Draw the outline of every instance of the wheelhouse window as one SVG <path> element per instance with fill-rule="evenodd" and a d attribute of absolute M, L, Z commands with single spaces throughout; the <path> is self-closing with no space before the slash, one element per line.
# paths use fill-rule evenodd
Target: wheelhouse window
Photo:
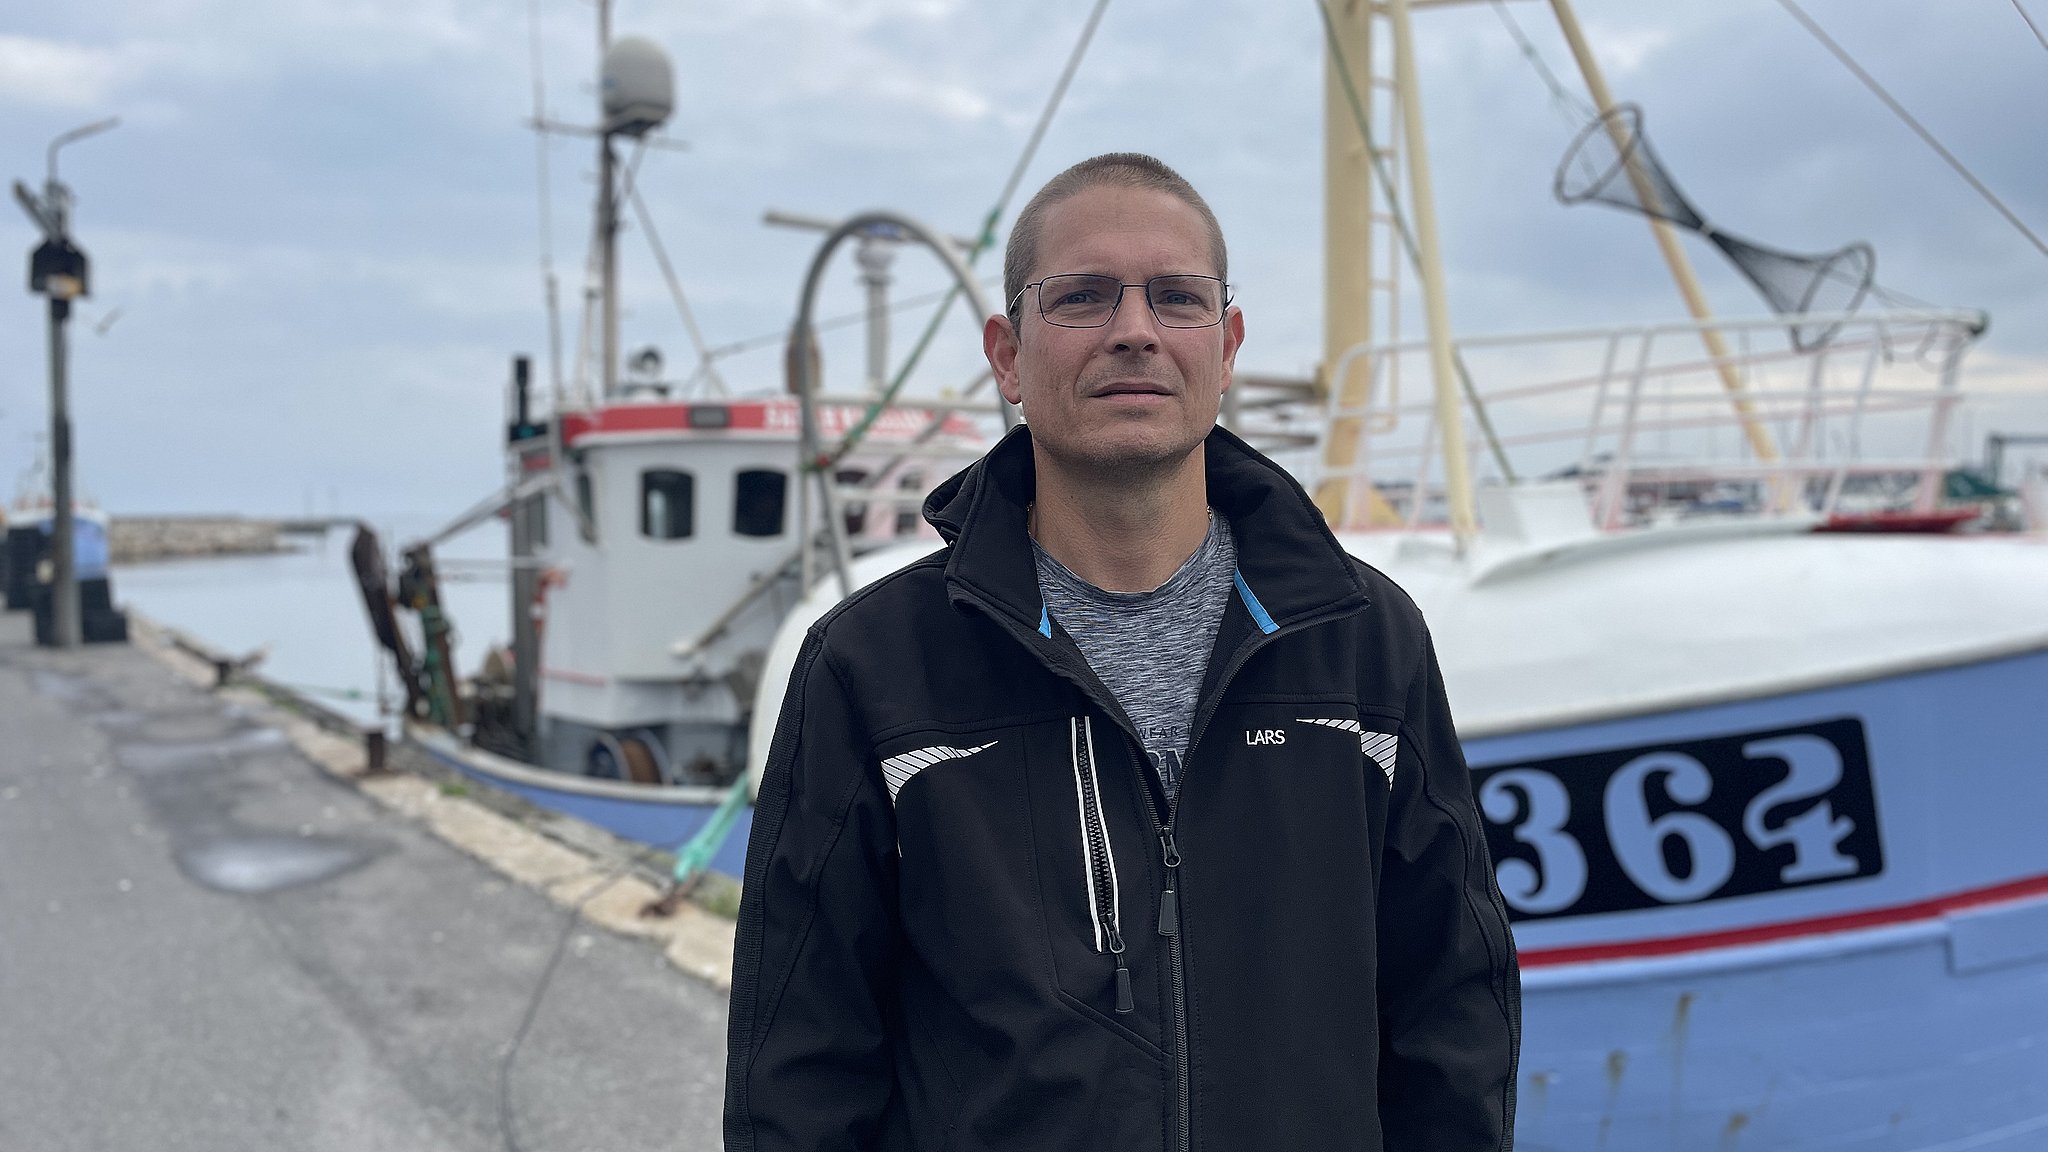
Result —
<path fill-rule="evenodd" d="M 694 477 L 690 473 L 671 470 L 648 470 L 641 473 L 641 533 L 648 538 L 666 540 L 689 538 L 694 532 Z"/>
<path fill-rule="evenodd" d="M 785 472 L 768 469 L 745 469 L 736 473 L 733 530 L 736 535 L 754 537 L 773 537 L 782 535 L 784 531 L 787 479 Z"/>

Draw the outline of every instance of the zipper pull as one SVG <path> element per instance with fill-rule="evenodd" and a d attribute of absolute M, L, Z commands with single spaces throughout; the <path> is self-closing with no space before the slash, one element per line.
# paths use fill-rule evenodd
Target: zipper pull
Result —
<path fill-rule="evenodd" d="M 1130 974 L 1124 959 L 1124 946 L 1120 933 L 1112 924 L 1109 931 L 1109 945 L 1115 961 L 1114 984 L 1115 993 L 1114 1010 L 1117 1014 L 1127 1014 L 1133 1012 L 1135 1007 Z"/>
<path fill-rule="evenodd" d="M 1159 935 L 1167 937 L 1176 936 L 1178 931 L 1177 895 L 1174 877 L 1181 860 L 1171 829 L 1163 828 L 1160 832 L 1164 865 L 1168 869 L 1167 886 L 1161 896 L 1157 930 Z"/>

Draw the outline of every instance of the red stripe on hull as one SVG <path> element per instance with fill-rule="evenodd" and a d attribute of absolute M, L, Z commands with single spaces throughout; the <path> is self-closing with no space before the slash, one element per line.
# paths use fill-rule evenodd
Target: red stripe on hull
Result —
<path fill-rule="evenodd" d="M 1944 915 L 1984 905 L 2048 895 L 2048 874 L 1902 905 L 1749 927 L 1663 938 L 1521 951 L 1520 966 L 1530 968 L 1602 961 L 1649 958 L 1775 942 L 1797 938 L 1868 929 L 1936 919 Z"/>
<path fill-rule="evenodd" d="M 560 418 L 563 441 L 567 445 L 593 434 L 640 433 L 684 433 L 712 438 L 732 433 L 796 439 L 802 416 L 794 399 L 755 400 L 621 404 L 562 414 Z M 924 432 L 935 413 L 913 407 L 891 407 L 881 412 L 869 430 L 869 439 L 891 442 L 906 441 Z M 831 404 L 817 410 L 821 435 L 838 438 L 866 415 L 864 408 Z M 973 441 L 978 434 L 972 421 L 955 412 L 943 417 L 944 435 Z"/>

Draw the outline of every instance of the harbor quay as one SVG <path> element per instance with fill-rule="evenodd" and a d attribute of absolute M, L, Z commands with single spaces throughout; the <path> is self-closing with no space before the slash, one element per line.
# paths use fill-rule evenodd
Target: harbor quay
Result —
<path fill-rule="evenodd" d="M 412 819 L 388 797 L 411 794 L 415 810 L 459 790 L 398 773 L 382 794 L 316 762 L 277 711 L 246 690 L 216 691 L 149 641 L 62 651 L 33 647 L 27 618 L 0 615 L 0 1085 L 0 1148 L 205 1150 L 253 1148 L 406 1152 L 717 1147 L 722 1090 L 725 993 L 681 971 L 656 940 L 630 938 L 571 915 L 617 876 L 555 877 L 582 884 L 584 896 L 569 901 L 437 836 L 434 819 Z"/>

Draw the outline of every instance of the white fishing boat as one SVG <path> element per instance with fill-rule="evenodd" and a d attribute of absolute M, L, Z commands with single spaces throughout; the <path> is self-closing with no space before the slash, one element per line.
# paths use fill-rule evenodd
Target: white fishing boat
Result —
<path fill-rule="evenodd" d="M 365 526 L 350 553 L 375 634 L 398 666 L 407 739 L 471 778 L 641 842 L 673 849 L 710 827 L 699 863 L 738 876 L 751 816 L 743 781 L 747 734 L 767 645 L 784 615 L 821 571 L 905 540 L 938 538 L 915 512 L 930 489 L 979 455 L 1010 419 L 986 374 L 944 391 L 887 372 L 891 269 L 897 248 L 915 243 L 935 254 L 974 325 L 989 309 L 966 263 L 973 242 L 942 236 L 899 214 L 869 211 L 843 221 L 795 221 L 829 233 L 813 265 L 788 363 L 815 371 L 817 331 L 807 312 L 836 249 L 853 248 L 867 297 L 867 374 L 861 385 L 827 396 L 778 378 L 736 391 L 704 359 L 690 380 L 664 379 L 659 354 L 644 350 L 621 364 L 618 231 L 630 204 L 694 334 L 696 328 L 633 178 L 674 104 L 668 57 L 647 39 L 603 39 L 599 122 L 591 127 L 561 126 L 535 107 L 535 129 L 595 139 L 599 178 L 586 304 L 573 374 L 555 364 L 552 387 L 542 393 L 526 357 L 516 357 L 507 415 L 505 484 L 427 538 L 406 543 L 394 561 Z M 453 667 L 452 622 L 441 607 L 435 546 L 496 516 L 509 522 L 512 643 L 474 683 Z"/>
<path fill-rule="evenodd" d="M 1525 1149 L 2048 1148 L 2048 753 L 2048 475 L 1989 501 L 1950 501 L 1957 413 L 1982 315 L 1869 300 L 1868 249 L 1776 265 L 1772 316 L 1729 321 L 1709 315 L 1671 226 L 1682 224 L 1635 115 L 1611 102 L 1566 0 L 1551 0 L 1600 115 L 1574 150 L 1589 183 L 1649 214 L 1692 314 L 1669 324 L 1459 339 L 1446 312 L 1406 2 L 1328 10 L 1328 255 L 1324 368 L 1315 381 L 1239 380 L 1224 421 L 1287 463 L 1315 495 L 1346 548 L 1412 593 L 1431 624 L 1522 958 L 1525 1018 L 1517 1141 Z M 461 770 L 652 843 L 674 845 L 704 825 L 742 764 L 758 773 L 802 633 L 845 595 L 940 546 L 911 512 L 924 492 L 1001 430 L 998 408 L 906 401 L 874 370 L 863 394 L 823 395 L 812 359 L 811 310 L 820 271 L 841 241 L 881 235 L 930 247 L 973 290 L 951 242 L 896 216 L 874 214 L 835 225 L 800 297 L 787 398 L 677 401 L 607 389 L 585 404 L 561 397 L 545 422 L 514 413 L 507 492 L 483 511 L 513 508 L 518 605 L 545 608 L 544 631 L 522 651 L 527 744 L 485 751 L 463 739 L 460 714 L 414 725 L 414 738 Z M 739 874 L 747 822 L 740 814 L 713 866 Z M 1404 339 L 1394 306 L 1419 296 L 1429 338 Z"/>

